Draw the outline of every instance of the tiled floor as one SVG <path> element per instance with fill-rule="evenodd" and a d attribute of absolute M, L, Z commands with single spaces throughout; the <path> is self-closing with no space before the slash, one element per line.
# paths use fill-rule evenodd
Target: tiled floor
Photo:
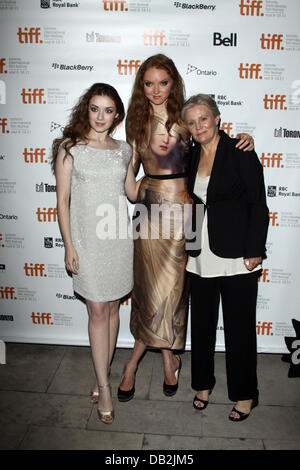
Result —
<path fill-rule="evenodd" d="M 216 370 L 217 384 L 211 396 L 210 403 L 206 410 L 200 413 L 194 410 L 191 403 L 194 393 L 190 386 L 190 351 L 182 355 L 183 364 L 178 392 L 173 398 L 166 398 L 162 392 L 163 372 L 160 352 L 148 351 L 139 367 L 136 379 L 136 394 L 133 400 L 127 403 L 118 402 L 116 394 L 125 361 L 129 358 L 130 350 L 117 348 L 112 367 L 111 375 L 116 419 L 111 425 L 102 424 L 97 417 L 96 407 L 89 402 L 89 394 L 94 378 L 89 347 L 81 347 L 6 343 L 6 365 L 0 365 L 0 449 L 47 450 L 71 449 L 82 450 L 158 450 L 190 450 L 201 449 L 224 450 L 300 450 L 300 378 L 288 378 L 289 365 L 281 360 L 281 355 L 258 354 L 258 370 L 260 389 L 260 404 L 244 423 L 232 423 L 227 418 L 232 406 L 227 397 L 224 358 L 224 353 L 216 353 Z"/>

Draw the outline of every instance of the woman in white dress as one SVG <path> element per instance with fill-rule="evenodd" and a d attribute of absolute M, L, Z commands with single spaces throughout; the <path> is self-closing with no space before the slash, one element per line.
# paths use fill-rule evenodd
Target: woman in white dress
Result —
<path fill-rule="evenodd" d="M 131 155 L 131 148 L 126 142 L 113 139 L 111 134 L 124 117 L 124 106 L 117 92 L 112 86 L 97 82 L 81 97 L 72 112 L 69 124 L 64 129 L 63 136 L 54 141 L 52 166 L 56 176 L 57 192 L 58 220 L 65 247 L 65 259 L 66 269 L 72 274 L 74 291 L 85 299 L 89 318 L 88 329 L 96 380 L 91 397 L 92 403 L 98 403 L 99 418 L 106 424 L 112 423 L 114 417 L 109 380 L 109 370 L 116 342 L 119 324 L 119 300 L 131 291 L 133 283 L 133 242 L 127 231 L 129 222 L 125 192 L 125 178 L 127 195 L 134 202 L 138 188 L 131 167 L 127 170 Z M 112 219 L 105 218 L 105 225 L 100 217 L 108 213 Z"/>

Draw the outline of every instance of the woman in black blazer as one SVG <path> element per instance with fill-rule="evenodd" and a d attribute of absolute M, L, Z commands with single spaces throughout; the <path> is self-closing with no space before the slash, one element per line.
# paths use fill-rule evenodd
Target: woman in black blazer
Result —
<path fill-rule="evenodd" d="M 255 152 L 244 152 L 236 147 L 237 140 L 231 138 L 224 132 L 219 130 L 220 113 L 214 100 L 208 95 L 199 94 L 190 98 L 183 107 L 182 116 L 193 138 L 194 145 L 191 149 L 191 162 L 188 186 L 195 203 L 196 217 L 204 210 L 204 217 L 201 232 L 201 250 L 192 252 L 186 268 L 191 274 L 191 333 L 192 355 L 192 388 L 197 391 L 192 405 L 198 410 L 203 410 L 208 405 L 208 398 L 215 384 L 214 369 L 214 356 L 220 297 L 222 302 L 226 356 L 227 382 L 229 399 L 236 402 L 229 416 L 232 421 L 242 421 L 248 417 L 251 411 L 258 403 L 258 395 L 256 365 L 256 315 L 257 279 L 261 269 L 262 260 L 265 256 L 265 244 L 269 219 L 266 200 L 262 166 Z"/>

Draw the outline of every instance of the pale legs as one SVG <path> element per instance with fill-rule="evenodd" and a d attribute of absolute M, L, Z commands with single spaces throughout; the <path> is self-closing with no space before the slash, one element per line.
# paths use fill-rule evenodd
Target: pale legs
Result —
<path fill-rule="evenodd" d="M 88 329 L 89 336 L 93 361 L 97 382 L 94 387 L 93 391 L 97 391 L 98 388 L 109 384 L 109 370 L 115 347 L 119 328 L 119 300 L 111 302 L 95 302 L 87 300 L 86 303 L 89 316 Z M 100 388 L 101 393 L 99 394 L 98 409 L 104 411 L 112 411 L 113 409 L 111 394 L 108 387 Z"/>
<path fill-rule="evenodd" d="M 145 344 L 140 341 L 136 340 L 134 346 L 132 354 L 130 358 L 125 365 L 122 380 L 120 384 L 120 389 L 123 391 L 127 391 L 131 390 L 134 385 L 135 381 L 135 375 L 138 365 L 138 363 L 147 348 Z M 163 360 L 164 368 L 165 382 L 169 385 L 175 385 L 177 382 L 175 375 L 176 370 L 178 370 L 178 360 L 170 349 L 162 349 Z"/>

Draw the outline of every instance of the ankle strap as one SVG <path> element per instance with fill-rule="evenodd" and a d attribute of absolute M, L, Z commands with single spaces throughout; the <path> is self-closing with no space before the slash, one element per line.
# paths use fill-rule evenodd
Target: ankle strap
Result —
<path fill-rule="evenodd" d="M 105 385 L 100 386 L 99 384 L 99 389 L 107 388 L 111 388 L 111 385 L 109 384 L 105 384 L 107 385 Z"/>

